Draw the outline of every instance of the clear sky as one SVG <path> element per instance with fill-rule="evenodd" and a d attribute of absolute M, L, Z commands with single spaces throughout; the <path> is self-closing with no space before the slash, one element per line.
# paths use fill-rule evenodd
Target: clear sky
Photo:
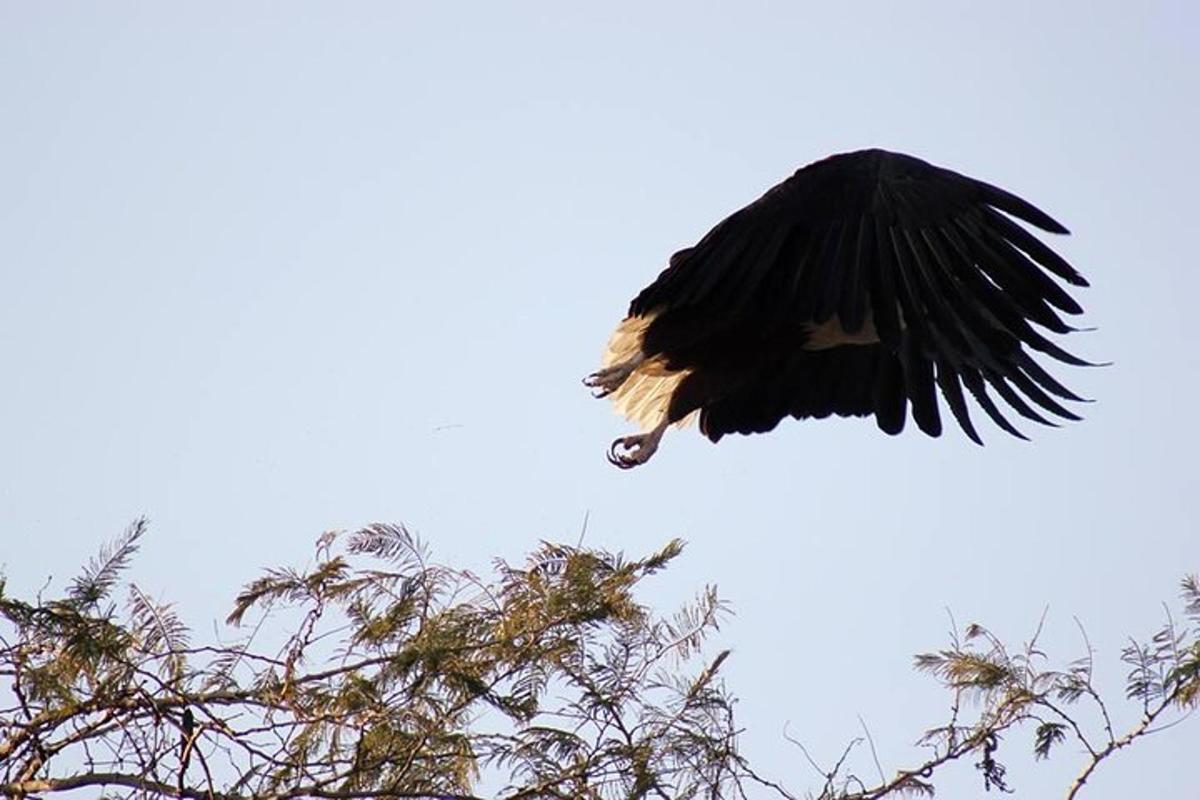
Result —
<path fill-rule="evenodd" d="M 641 554 L 678 535 L 690 548 L 646 598 L 663 609 L 713 581 L 736 610 L 721 637 L 752 760 L 798 790 L 821 783 L 782 736 L 784 725 L 828 763 L 867 720 L 887 772 L 916 761 L 915 736 L 946 718 L 947 699 L 910 668 L 910 655 L 945 643 L 947 609 L 1020 642 L 1049 604 L 1046 647 L 1065 661 L 1082 653 L 1072 614 L 1088 628 L 1106 686 L 1119 695 L 1125 635 L 1150 633 L 1184 572 L 1200 570 L 1196 326 L 1200 92 L 1200 12 L 1192 2 L 955 3 L 68 3 L 0 2 L 0 558 L 16 592 L 64 578 L 138 514 L 154 524 L 132 577 L 157 596 L 174 599 L 202 637 L 262 566 L 305 563 L 320 532 L 380 520 L 412 525 L 447 562 L 485 570 L 494 555 L 518 559 L 542 538 L 574 541 L 588 511 L 587 544 Z M 652 463 L 626 474 L 605 463 L 604 448 L 629 428 L 580 385 L 631 297 L 657 274 L 670 254 L 804 163 L 865 145 L 901 150 L 1005 187 L 1035 202 L 1074 232 L 1052 243 L 1094 283 L 1078 294 L 1096 331 L 1070 336 L 1070 348 L 1111 368 L 1055 370 L 1070 386 L 1095 399 L 1082 423 L 1012 441 L 977 414 L 988 445 L 979 449 L 961 435 L 884 437 L 870 421 L 785 422 L 774 434 L 710 444 L 693 430 L 670 433 Z M 1090 798 L 1171 797 L 1193 783 L 1200 722 L 1194 719 L 1100 768 Z M 1004 743 L 1019 798 L 1057 796 L 1081 763 L 1073 753 L 1035 768 L 1016 756 L 1030 741 Z M 942 792 L 983 795 L 969 767 Z"/>

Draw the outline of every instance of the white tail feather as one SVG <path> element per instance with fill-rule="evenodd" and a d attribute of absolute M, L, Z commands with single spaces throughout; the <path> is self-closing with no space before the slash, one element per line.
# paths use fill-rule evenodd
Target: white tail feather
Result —
<path fill-rule="evenodd" d="M 689 370 L 669 371 L 661 357 L 640 362 L 629 378 L 610 396 L 616 411 L 644 429 L 656 428 L 666 416 L 672 394 L 684 378 L 690 374 Z M 626 317 L 617 327 L 610 338 L 601 365 L 607 367 L 635 360 L 642 355 L 641 345 L 646 330 L 656 315 L 652 312 L 646 316 Z M 677 427 L 685 427 L 695 415 L 691 414 L 678 422 Z"/>

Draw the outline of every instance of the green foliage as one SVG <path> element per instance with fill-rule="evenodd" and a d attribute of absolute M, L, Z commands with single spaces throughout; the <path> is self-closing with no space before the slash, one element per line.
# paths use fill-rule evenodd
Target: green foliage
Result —
<path fill-rule="evenodd" d="M 677 540 L 641 558 L 545 542 L 519 566 L 497 561 L 489 578 L 437 564 L 422 541 L 402 526 L 380 524 L 321 536 L 310 569 L 271 568 L 239 593 L 227 622 L 247 635 L 231 644 L 197 646 L 170 604 L 153 600 L 131 583 L 123 607 L 113 597 L 147 527 L 139 520 L 84 568 L 61 598 L 31 602 L 10 597 L 0 581 L 0 688 L 14 699 L 0 709 L 0 795 L 19 797 L 103 786 L 107 797 L 266 798 L 570 798 L 745 798 L 748 788 L 794 800 L 784 785 L 759 777 L 739 752 L 733 700 L 720 675 L 730 651 L 707 651 L 726 609 L 711 586 L 674 613 L 660 616 L 638 601 L 643 582 L 670 565 L 684 550 Z M 1185 629 L 1170 618 L 1145 641 L 1131 641 L 1120 655 L 1129 669 L 1125 694 L 1137 704 L 1138 722 L 1120 734 L 1093 680 L 1092 650 L 1056 671 L 1038 645 L 1039 632 L 1015 650 L 982 625 L 970 625 L 945 648 L 916 656 L 915 667 L 935 678 L 953 697 L 951 719 L 920 737 L 932 753 L 922 764 L 895 773 L 870 786 L 848 766 L 856 739 L 822 778 L 818 800 L 933 797 L 935 772 L 960 759 L 978 769 L 985 789 L 1008 791 L 1009 776 L 1000 758 L 1002 745 L 1031 728 L 1034 759 L 1083 750 L 1085 765 L 1066 795 L 1073 799 L 1105 759 L 1200 703 L 1200 582 L 1190 576 L 1181 583 Z M 269 650 L 255 644 L 267 621 L 286 639 Z"/>
<path fill-rule="evenodd" d="M 1087 654 L 1058 671 L 1048 666 L 1049 659 L 1039 646 L 1041 623 L 1030 640 L 1014 650 L 981 624 L 968 625 L 960 636 L 953 634 L 949 647 L 915 656 L 914 668 L 935 678 L 953 697 L 951 720 L 926 731 L 918 743 L 932 749 L 932 755 L 916 768 L 898 771 L 894 777 L 869 787 L 847 763 L 851 751 L 861 740 L 853 741 L 833 769 L 818 768 L 826 782 L 817 800 L 872 800 L 888 796 L 933 797 L 934 789 L 931 779 L 935 772 L 970 755 L 986 790 L 1010 791 L 1008 771 L 998 758 L 1003 736 L 1032 727 L 1034 759 L 1049 759 L 1064 742 L 1073 741 L 1085 754 L 1084 766 L 1067 790 L 1068 800 L 1077 796 L 1099 766 L 1117 752 L 1150 733 L 1170 727 L 1172 714 L 1178 722 L 1196 705 L 1200 689 L 1200 581 L 1188 576 L 1180 585 L 1185 615 L 1193 624 L 1191 629 L 1179 629 L 1168 612 L 1166 622 L 1144 641 L 1131 641 L 1120 657 L 1130 668 L 1125 685 L 1126 696 L 1138 702 L 1137 723 L 1120 733 L 1095 683 L 1092 647 L 1083 635 Z"/>
<path fill-rule="evenodd" d="M 1117 734 L 1108 708 L 1094 684 L 1091 646 L 1083 636 L 1089 653 L 1060 671 L 1045 667 L 1046 657 L 1037 644 L 1042 626 L 1022 649 L 1012 653 L 998 638 L 980 625 L 968 625 L 962 641 L 955 639 L 951 648 L 915 656 L 915 667 L 937 678 L 956 695 L 954 718 L 949 725 L 928 731 L 924 740 L 939 746 L 938 758 L 952 760 L 969 751 L 980 751 L 985 757 L 976 765 L 984 775 L 985 788 L 1005 788 L 1003 767 L 995 761 L 996 737 L 1003 730 L 1034 724 L 1033 754 L 1039 759 L 1048 759 L 1054 746 L 1071 738 L 1084 748 L 1090 759 L 1067 796 L 1074 797 L 1098 765 L 1116 751 L 1152 730 L 1151 726 L 1171 712 L 1184 713 L 1195 704 L 1200 687 L 1200 630 L 1179 630 L 1168 613 L 1166 622 L 1145 641 L 1130 640 L 1120 657 L 1130 667 L 1125 688 L 1126 697 L 1141 703 L 1140 721 L 1121 736 Z M 1200 625 L 1200 586 L 1194 576 L 1183 579 L 1181 590 L 1186 616 Z M 1082 702 L 1090 703 L 1101 719 L 1100 731 L 1087 732 L 1073 707 Z M 971 725 L 959 723 L 959 699 L 969 695 L 980 703 L 979 714 Z"/>
<path fill-rule="evenodd" d="M 1163 680 L 1164 689 L 1180 707 L 1191 708 L 1200 707 L 1200 639 L 1193 635 L 1190 645 L 1181 640 L 1177 650 L 1171 653 L 1171 664 Z M 1184 613 L 1196 627 L 1200 627 L 1200 581 L 1192 574 L 1181 581 L 1181 594 L 1184 601 Z"/>
<path fill-rule="evenodd" d="M 27 702 L 68 707 L 82 694 L 104 699 L 112 687 L 128 679 L 130 667 L 126 657 L 134 644 L 129 631 L 118 623 L 111 595 L 120 575 L 136 552 L 138 541 L 146 529 L 145 520 L 138 520 L 110 547 L 105 547 L 73 582 L 65 598 L 44 603 L 31 604 L 0 595 L 0 614 L 14 627 L 19 638 L 19 647 L 9 649 L 22 668 L 15 677 L 14 688 Z"/>
<path fill-rule="evenodd" d="M 1049 758 L 1052 747 L 1065 740 L 1067 729 L 1065 724 L 1052 722 L 1044 722 L 1037 726 L 1035 733 L 1035 743 L 1034 752 L 1037 758 L 1042 759 Z"/>
<path fill-rule="evenodd" d="M 68 602 L 80 610 L 95 608 L 101 601 L 108 599 L 121 574 L 128 566 L 131 559 L 138 549 L 138 542 L 147 529 L 147 521 L 143 518 L 131 525 L 117 541 L 110 546 L 102 547 L 97 557 L 90 560 L 80 576 L 75 579 L 68 593 Z"/>
<path fill-rule="evenodd" d="M 128 788 L 125 792 L 223 797 L 473 796 L 482 782 L 502 783 L 501 797 L 627 798 L 735 795 L 742 770 L 729 698 L 718 674 L 727 652 L 701 661 L 702 642 L 717 628 L 723 608 L 712 588 L 668 619 L 659 619 L 635 598 L 636 589 L 683 552 L 678 540 L 641 559 L 546 543 L 518 567 L 497 561 L 494 581 L 434 563 L 424 545 L 403 526 L 379 525 L 321 537 L 311 569 L 274 568 L 245 586 L 228 617 L 229 624 L 257 630 L 254 617 L 295 620 L 295 631 L 275 654 L 255 652 L 253 635 L 233 646 L 196 648 L 173 610 L 132 586 L 123 617 L 110 598 L 146 526 L 140 522 L 87 566 L 63 600 L 32 605 L 2 597 L 0 611 L 18 633 L 3 655 L 21 701 L 5 723 L 0 780 L 10 793 L 70 788 L 82 781 Z M 116 737 L 117 752 L 93 744 Z"/>

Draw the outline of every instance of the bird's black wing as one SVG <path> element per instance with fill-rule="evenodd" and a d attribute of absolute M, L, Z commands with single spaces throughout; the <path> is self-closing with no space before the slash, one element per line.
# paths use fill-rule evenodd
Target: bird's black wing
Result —
<path fill-rule="evenodd" d="M 1059 284 L 1088 285 L 1066 261 L 1022 227 L 1017 219 L 1053 233 L 1067 230 L 1039 209 L 1004 190 L 907 156 L 875 150 L 831 157 L 806 167 L 750 205 L 720 223 L 696 245 L 673 256 L 669 267 L 631 303 L 631 314 L 683 312 L 769 331 L 801 320 L 820 325 L 834 320 L 845 332 L 856 333 L 872 325 L 886 356 L 877 362 L 890 373 L 875 380 L 875 413 L 880 427 L 893 434 L 904 427 L 906 405 L 920 429 L 936 437 L 941 430 L 935 385 L 966 435 L 979 442 L 965 399 L 968 393 L 1004 431 L 1022 436 L 1002 413 L 996 397 L 1027 419 L 1051 425 L 1042 412 L 1077 419 L 1058 399 L 1081 400 L 1037 365 L 1024 346 L 1069 364 L 1086 364 L 1046 338 L 1039 328 L 1061 334 L 1073 330 L 1059 314 L 1080 314 L 1081 308 Z"/>

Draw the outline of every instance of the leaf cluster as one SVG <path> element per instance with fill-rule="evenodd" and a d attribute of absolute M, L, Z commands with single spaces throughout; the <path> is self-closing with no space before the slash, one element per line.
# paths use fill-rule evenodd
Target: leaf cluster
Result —
<path fill-rule="evenodd" d="M 192 648 L 190 634 L 168 605 L 156 603 L 133 585 L 122 610 L 111 598 L 146 526 L 141 521 L 87 566 L 61 600 L 30 603 L 0 596 L 0 613 L 14 629 L 0 659 L 17 703 L 0 715 L 0 789 L 12 795 L 100 784 L 134 794 L 221 797 L 475 797 L 483 786 L 498 785 L 500 797 L 598 798 L 732 796 L 745 773 L 737 749 L 732 704 L 718 673 L 727 653 L 703 659 L 703 643 L 718 627 L 724 608 L 711 587 L 670 617 L 658 617 L 635 597 L 641 583 L 677 559 L 684 546 L 677 540 L 642 558 L 545 542 L 519 566 L 497 561 L 491 580 L 435 563 L 423 543 L 404 526 L 380 524 L 322 536 L 310 568 L 271 568 L 241 591 L 226 622 L 246 634 L 230 644 Z M 254 643 L 266 620 L 294 622 L 283 645 L 265 652 Z"/>
<path fill-rule="evenodd" d="M 710 652 L 708 643 L 727 611 L 712 586 L 672 613 L 661 616 L 638 599 L 645 583 L 682 554 L 679 540 L 641 557 L 544 542 L 519 565 L 497 560 L 489 577 L 437 563 L 417 536 L 403 526 L 380 524 L 322 535 L 310 566 L 272 568 L 246 585 L 228 614 L 232 640 L 200 646 L 169 604 L 156 601 L 130 582 L 122 604 L 115 598 L 147 527 L 141 519 L 87 564 L 58 599 L 10 598 L 0 578 L 0 692 L 9 699 L 0 704 L 0 795 L 24 798 L 99 786 L 108 797 L 259 798 L 585 798 L 745 798 L 750 788 L 795 800 L 782 784 L 759 777 L 739 751 L 733 699 L 720 676 L 729 651 Z M 1105 760 L 1142 737 L 1171 725 L 1200 704 L 1200 582 L 1190 576 L 1181 583 L 1184 626 L 1171 617 L 1144 641 L 1131 640 L 1120 655 L 1128 670 L 1124 694 L 1137 705 L 1137 722 L 1122 731 L 1096 685 L 1092 649 L 1082 629 L 1086 655 L 1056 669 L 1039 646 L 1041 623 L 1029 641 L 1013 649 L 982 625 L 970 625 L 945 648 L 916 656 L 914 664 L 952 694 L 952 717 L 920 737 L 929 758 L 886 777 L 864 723 L 880 781 L 869 785 L 850 766 L 856 738 L 831 768 L 821 768 L 800 748 L 823 779 L 818 800 L 872 800 L 889 796 L 932 797 L 936 772 L 960 760 L 978 770 L 985 790 L 1009 791 L 1006 741 L 1030 735 L 1034 759 L 1049 759 L 1073 741 L 1086 758 L 1067 795 L 1074 799 Z"/>

